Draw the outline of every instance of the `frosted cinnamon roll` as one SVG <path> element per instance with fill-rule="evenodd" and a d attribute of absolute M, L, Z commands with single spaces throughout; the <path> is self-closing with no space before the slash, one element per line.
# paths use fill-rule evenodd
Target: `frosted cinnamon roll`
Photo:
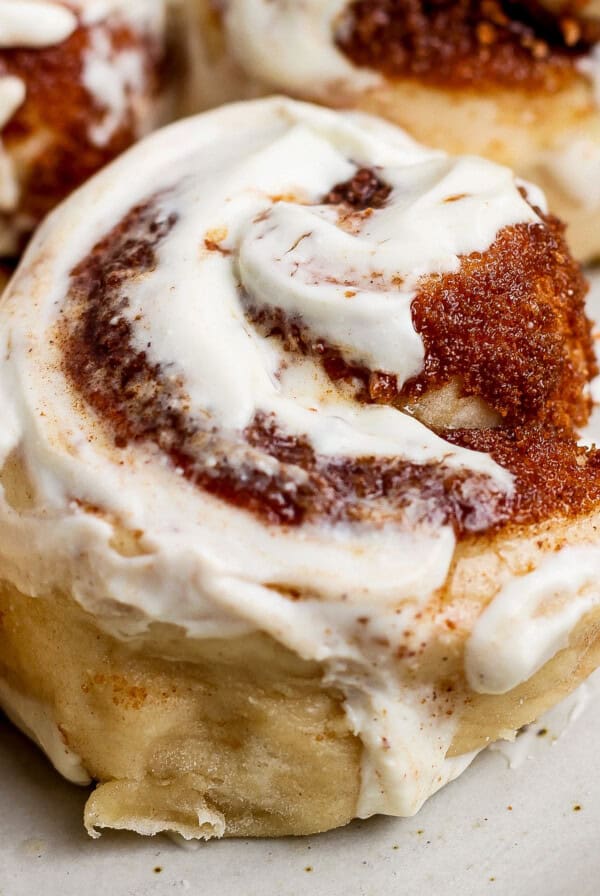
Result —
<path fill-rule="evenodd" d="M 569 224 L 568 238 L 578 258 L 588 260 L 600 255 L 600 94 L 598 89 L 600 20 L 597 4 L 503 0 L 309 0 L 301 3 L 276 0 L 189 0 L 198 18 L 195 54 L 197 69 L 195 103 L 197 107 L 274 90 L 340 107 L 353 107 L 383 116 L 406 129 L 419 140 L 453 153 L 477 153 L 509 166 L 544 189 L 551 209 Z"/>
<path fill-rule="evenodd" d="M 48 211 L 76 187 L 157 123 L 160 110 L 161 70 L 164 47 L 164 0 L 0 0 L 0 255 L 16 255 L 35 226 Z"/>
<path fill-rule="evenodd" d="M 127 828 L 147 835 L 170 829 L 188 838 L 298 834 L 324 830 L 372 814 L 411 815 L 494 739 L 507 738 L 576 686 L 599 664 L 600 454 L 576 442 L 590 409 L 588 381 L 596 372 L 584 302 L 586 285 L 539 193 L 493 162 L 425 150 L 392 126 L 367 116 L 338 113 L 282 98 L 231 106 L 172 126 L 134 147 L 55 211 L 39 230 L 3 300 L 0 323 L 0 463 L 0 704 L 71 781 L 97 783 L 85 810 L 86 829 Z"/>

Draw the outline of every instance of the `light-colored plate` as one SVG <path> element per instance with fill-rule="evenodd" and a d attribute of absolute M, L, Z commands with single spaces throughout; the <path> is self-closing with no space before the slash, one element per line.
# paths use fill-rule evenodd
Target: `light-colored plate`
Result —
<path fill-rule="evenodd" d="M 597 698 L 555 744 L 552 729 L 531 744 L 537 758 L 525 760 L 518 769 L 510 769 L 501 753 L 483 753 L 463 777 L 432 798 L 416 818 L 399 820 L 378 818 L 318 837 L 272 841 L 213 841 L 187 852 L 165 837 L 146 839 L 127 834 L 107 834 L 92 842 L 82 830 L 81 817 L 86 793 L 62 781 L 31 744 L 0 721 L 0 895 L 5 896 L 141 896 L 186 893 L 208 896 L 428 896 L 596 896 L 600 891 L 600 784 L 598 777 L 600 746 L 600 703 Z"/>
<path fill-rule="evenodd" d="M 80 823 L 86 792 L 63 782 L 50 768 L 39 752 L 0 718 L 0 896 L 148 896 L 186 892 L 201 896 L 440 896 L 599 896 L 600 884 L 600 697 L 595 697 L 558 741 L 562 712 L 534 727 L 520 749 L 522 764 L 513 770 L 499 752 L 483 753 L 459 780 L 435 796 L 414 819 L 374 819 L 319 837 L 273 841 L 225 841 L 203 844 L 196 851 L 186 851 L 165 837 L 146 839 L 127 834 L 106 834 L 98 841 L 89 840 Z M 600 277 L 595 297 L 600 309 Z"/>

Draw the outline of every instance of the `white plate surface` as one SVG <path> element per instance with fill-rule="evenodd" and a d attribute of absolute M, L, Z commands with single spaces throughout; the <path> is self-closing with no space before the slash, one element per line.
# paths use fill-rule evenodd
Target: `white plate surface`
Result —
<path fill-rule="evenodd" d="M 193 851 L 184 850 L 165 837 L 146 839 L 127 834 L 106 834 L 98 841 L 89 840 L 80 823 L 86 792 L 68 784 L 52 771 L 39 752 L 0 718 L 0 896 L 151 896 L 178 892 L 210 896 L 442 896 L 599 896 L 600 884 L 600 700 L 597 696 L 560 739 L 556 738 L 561 726 L 556 719 L 537 725 L 525 743 L 521 766 L 510 770 L 503 754 L 487 752 L 457 781 L 433 797 L 415 819 L 374 819 L 319 837 L 269 841 L 212 841 Z M 600 278 L 595 293 L 600 301 Z M 535 735 L 546 726 L 544 736 Z"/>

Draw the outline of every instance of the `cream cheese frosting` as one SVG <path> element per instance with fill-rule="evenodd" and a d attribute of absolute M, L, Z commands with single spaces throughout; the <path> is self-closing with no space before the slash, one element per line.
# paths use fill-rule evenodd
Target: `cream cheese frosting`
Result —
<path fill-rule="evenodd" d="M 135 147 L 75 194 L 41 227 L 4 299 L 0 336 L 0 397 L 4 411 L 0 442 L 0 465 L 17 456 L 31 482 L 32 506 L 14 508 L 6 491 L 0 498 L 0 562 L 12 582 L 27 595 L 40 595 L 66 587 L 103 628 L 119 637 L 142 636 L 152 623 L 178 624 L 191 637 L 227 637 L 263 630 L 302 657 L 325 664 L 325 681 L 343 692 L 349 724 L 365 747 L 359 815 L 415 813 L 430 794 L 461 772 L 473 756 L 445 759 L 457 724 L 451 716 L 431 713 L 427 687 L 407 683 L 396 652 L 410 628 L 415 645 L 425 641 L 438 621 L 421 612 L 447 578 L 457 540 L 451 525 L 420 511 L 426 498 L 415 492 L 402 518 L 371 525 L 315 518 L 299 526 L 275 526 L 196 487 L 156 447 L 139 442 L 122 448 L 65 376 L 59 331 L 73 269 L 133 209 L 153 201 L 159 222 L 172 221 L 151 270 L 127 284 L 128 301 L 110 323 L 127 322 L 137 349 L 171 381 L 185 383 L 186 412 L 224 433 L 241 433 L 259 413 L 275 420 L 285 433 L 305 439 L 323 458 L 397 457 L 481 476 L 497 494 L 511 494 L 512 478 L 488 456 L 450 445 L 413 418 L 391 406 L 365 406 L 332 388 L 310 357 L 298 357 L 250 323 L 243 304 L 248 301 L 302 315 L 319 334 L 325 332 L 353 360 L 390 370 L 401 384 L 422 367 L 423 346 L 410 321 L 410 306 L 419 276 L 457 271 L 461 255 L 487 250 L 502 227 L 540 221 L 509 170 L 470 156 L 455 160 L 417 145 L 396 128 L 362 115 L 338 113 L 278 98 L 224 108 L 171 126 Z M 372 167 L 391 189 L 385 203 L 368 215 L 341 219 L 323 199 L 336 184 L 350 178 L 358 166 Z M 506 580 L 470 646 L 469 679 L 498 689 L 509 679 L 491 681 L 486 647 L 510 617 L 512 583 Z M 501 657 L 507 677 L 528 677 L 576 620 L 568 616 L 524 659 L 510 638 Z M 114 546 L 118 529 L 139 532 L 140 553 L 127 557 Z M 536 616 L 551 570 L 532 581 L 528 621 Z M 260 452 L 253 459 L 268 475 L 278 468 L 277 459 Z M 229 460 L 243 478 L 246 453 L 235 447 Z M 284 589 L 298 589 L 303 599 L 292 602 Z M 371 617 L 368 638 L 360 620 Z M 384 313 L 390 332 L 378 327 Z"/>
<path fill-rule="evenodd" d="M 64 5 L 46 0 L 3 0 L 0 4 L 0 47 L 13 47 L 17 46 L 34 47 L 38 46 L 43 47 L 55 45 L 67 39 L 77 28 L 77 18 L 73 12 Z"/>
<path fill-rule="evenodd" d="M 570 634 L 583 617 L 599 603 L 600 552 L 597 545 L 567 546 L 542 562 L 538 568 L 507 583 L 479 618 L 469 639 L 465 653 L 465 667 L 469 684 L 475 692 L 490 694 L 504 694 L 528 679 L 550 659 L 568 644 Z"/>
<path fill-rule="evenodd" d="M 333 39 L 341 17 L 348 5 L 348 0 L 279 0 L 275 3 L 265 0 L 227 0 L 224 12 L 224 20 L 231 50 L 246 73 L 271 88 L 317 99 L 331 100 L 331 91 L 348 96 L 382 83 L 382 77 L 377 73 L 354 66 L 337 48 Z"/>

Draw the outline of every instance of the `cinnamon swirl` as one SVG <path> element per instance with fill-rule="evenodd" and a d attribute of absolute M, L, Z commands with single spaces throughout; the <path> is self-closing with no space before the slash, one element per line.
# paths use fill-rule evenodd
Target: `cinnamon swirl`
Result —
<path fill-rule="evenodd" d="M 164 28 L 164 0 L 1 0 L 0 15 L 0 255 L 14 255 L 43 216 L 65 196 L 154 125 L 159 115 Z"/>
<path fill-rule="evenodd" d="M 3 300 L 0 323 L 0 393 L 4 417 L 0 438 L 0 704 L 71 780 L 99 782 L 86 806 L 85 823 L 92 836 L 106 826 L 195 837 L 301 834 L 340 826 L 356 816 L 412 814 L 492 740 L 512 736 L 599 666 L 600 454 L 578 444 L 576 432 L 590 414 L 589 381 L 596 371 L 584 301 L 587 286 L 539 192 L 492 162 L 426 150 L 381 120 L 278 98 L 230 106 L 158 132 L 95 177 L 42 224 Z"/>
<path fill-rule="evenodd" d="M 201 22 L 196 28 L 198 44 L 193 51 L 197 67 L 196 107 L 275 90 L 338 107 L 353 107 L 388 118 L 425 143 L 453 153 L 478 153 L 510 166 L 545 189 L 551 209 L 569 224 L 569 240 L 577 256 L 584 261 L 600 255 L 600 100 L 599 88 L 600 16 L 597 3 L 496 0 L 310 0 L 300 3 L 274 0 L 189 0 Z"/>

